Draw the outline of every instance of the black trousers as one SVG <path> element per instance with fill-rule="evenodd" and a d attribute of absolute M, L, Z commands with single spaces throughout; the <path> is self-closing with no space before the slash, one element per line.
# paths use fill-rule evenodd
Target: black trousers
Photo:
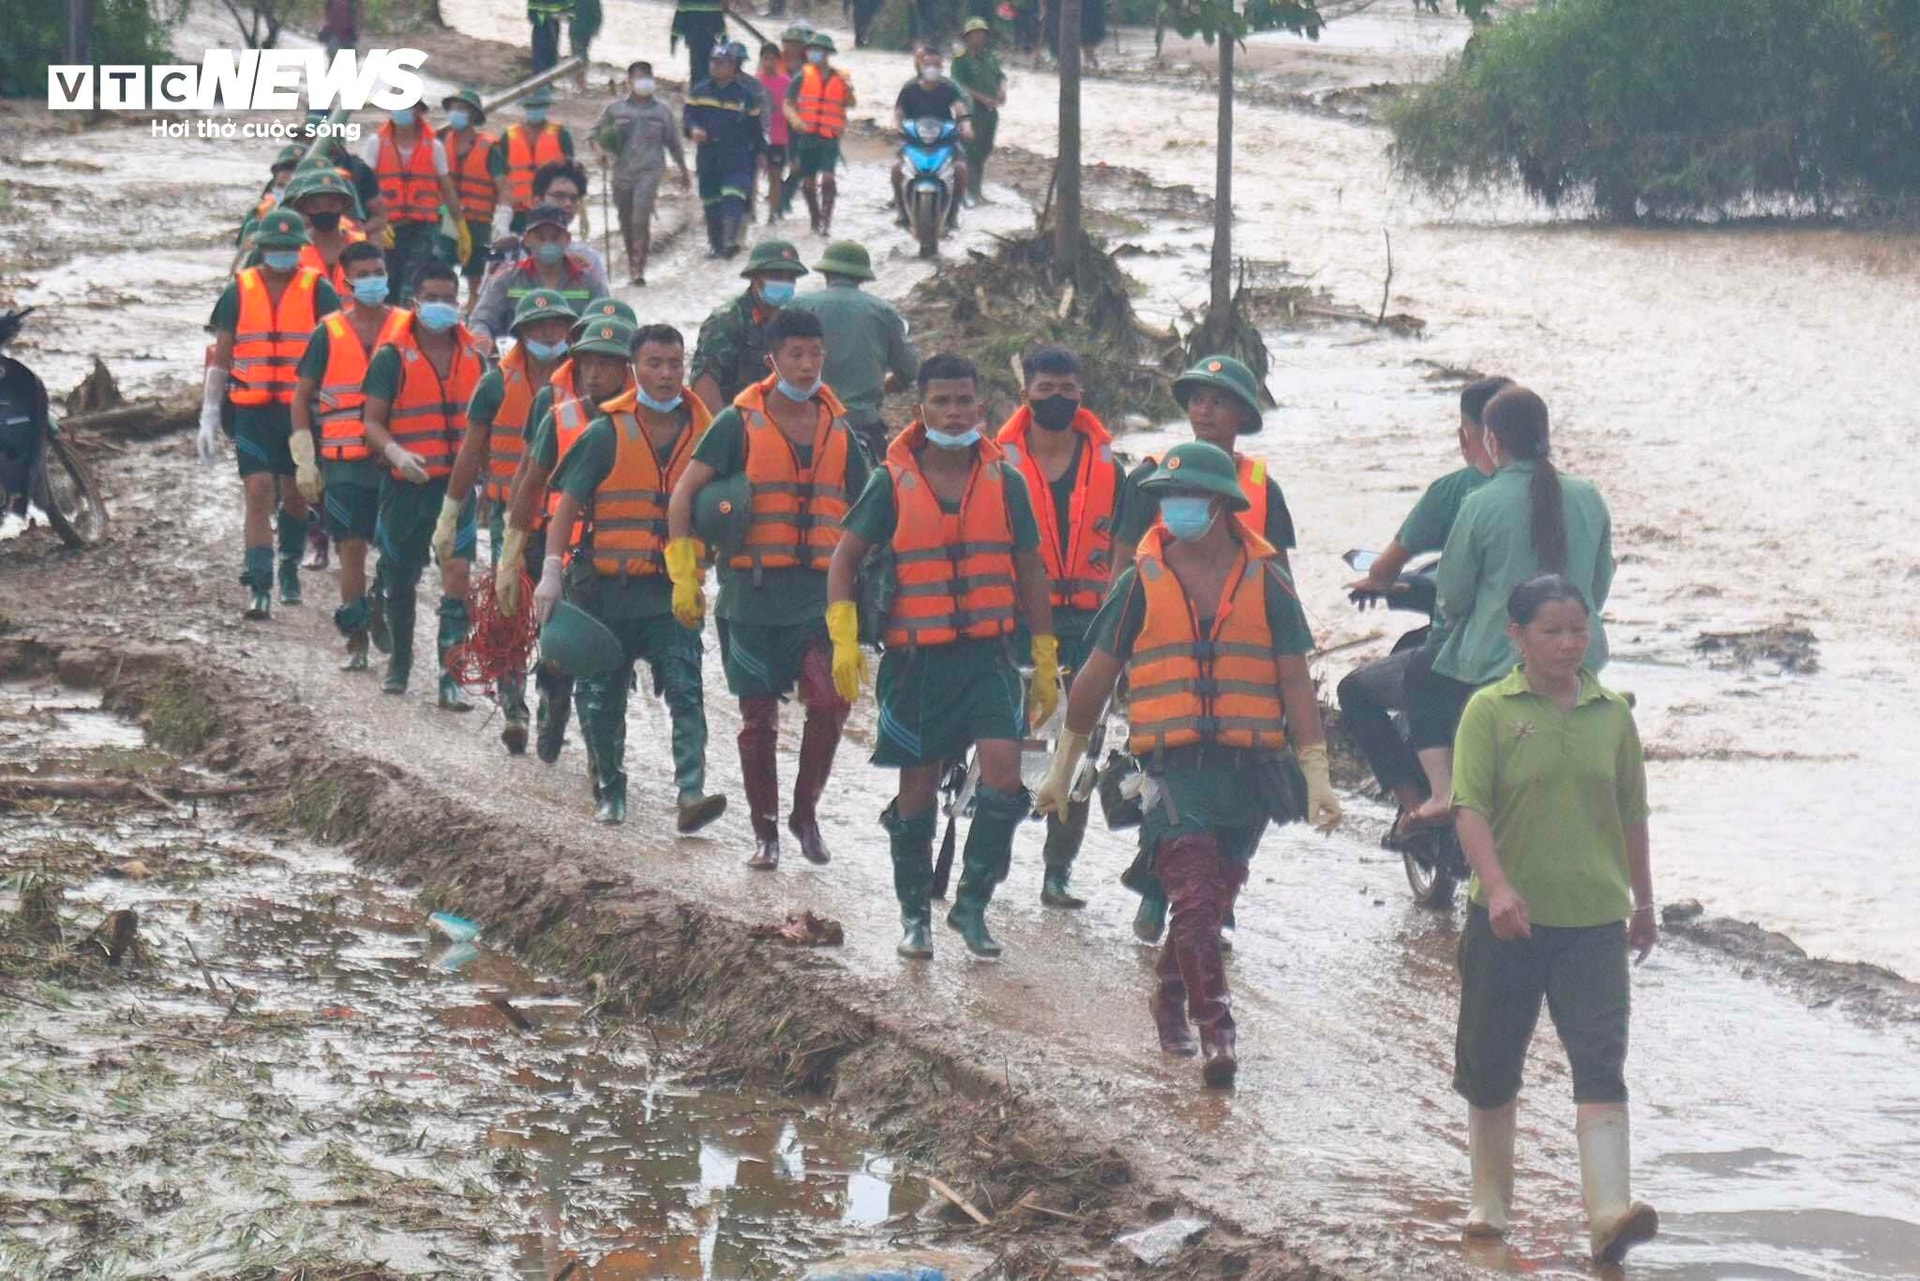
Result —
<path fill-rule="evenodd" d="M 1409 670 L 1418 664 L 1423 673 L 1431 664 L 1431 651 L 1414 647 L 1354 670 L 1341 680 L 1336 690 L 1343 724 L 1370 765 L 1381 787 L 1388 791 L 1405 786 L 1424 787 L 1424 778 L 1415 753 L 1390 719 L 1392 711 L 1406 709 Z"/>
<path fill-rule="evenodd" d="M 1407 685 L 1410 734 L 1414 751 L 1452 747 L 1460 716 L 1478 686 L 1456 680 L 1434 672 L 1429 666 L 1424 671 L 1410 672 Z"/>

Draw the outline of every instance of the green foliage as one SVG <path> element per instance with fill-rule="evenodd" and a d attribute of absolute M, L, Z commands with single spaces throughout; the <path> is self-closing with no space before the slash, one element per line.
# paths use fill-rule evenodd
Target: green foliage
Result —
<path fill-rule="evenodd" d="M 67 62 L 65 51 L 65 6 L 52 0 L 0 0 L 0 30 L 7 34 L 0 41 L 0 96 L 45 100 L 48 65 Z M 168 33 L 184 16 L 184 6 L 172 0 L 96 0 L 90 59 L 95 64 L 169 63 Z"/>
<path fill-rule="evenodd" d="M 1239 42 L 1251 31 L 1288 30 L 1315 40 L 1326 23 L 1316 6 L 1316 0 L 1246 0 L 1239 6 L 1231 0 L 1163 0 L 1160 7 L 1165 26 L 1186 38 L 1201 37 L 1209 44 L 1222 35 Z"/>
<path fill-rule="evenodd" d="M 1517 180 L 1547 205 L 1586 197 L 1607 218 L 1699 216 L 1753 201 L 1784 198 L 1817 208 L 1854 195 L 1907 195 L 1920 183 L 1920 4 L 1905 0 L 1562 0 L 1480 29 L 1449 73 L 1390 108 L 1396 162 L 1405 175 L 1438 192 L 1456 194 Z"/>

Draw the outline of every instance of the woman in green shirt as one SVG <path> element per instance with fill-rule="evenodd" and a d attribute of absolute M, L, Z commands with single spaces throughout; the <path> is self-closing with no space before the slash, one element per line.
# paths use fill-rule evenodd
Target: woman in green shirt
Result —
<path fill-rule="evenodd" d="M 1657 941 L 1651 879 L 1643 755 L 1627 700 L 1603 687 L 1585 665 L 1593 621 L 1583 592 L 1565 576 L 1540 574 L 1521 583 L 1507 600 L 1508 634 L 1521 656 L 1511 674 L 1474 694 L 1460 720 L 1451 800 L 1461 846 L 1473 871 L 1469 912 L 1459 951 L 1462 985 L 1453 1088 L 1468 1100 L 1472 1194 L 1465 1235 L 1496 1238 L 1505 1232 L 1512 1193 L 1516 1102 L 1523 1064 L 1544 998 L 1569 1061 L 1575 1096 L 1582 1183 L 1594 1259 L 1612 1263 L 1657 1232 L 1657 1213 L 1630 1198 L 1627 1092 L 1624 1076 L 1630 1005 L 1627 951 L 1644 960 Z"/>
<path fill-rule="evenodd" d="M 1409 735 L 1429 784 L 1429 799 L 1411 813 L 1409 824 L 1447 822 L 1454 732 L 1463 708 L 1476 689 L 1506 674 L 1516 657 L 1504 610 L 1510 593 L 1525 580 L 1543 572 L 1567 576 L 1596 613 L 1605 605 L 1613 575 L 1609 510 L 1593 484 L 1559 472 L 1550 458 L 1549 414 L 1543 399 L 1527 388 L 1512 385 L 1495 396 L 1483 410 L 1487 451 L 1496 466 L 1495 474 L 1464 501 L 1444 546 L 1437 579 L 1438 597 L 1447 633 L 1428 671 L 1408 673 Z M 1594 617 L 1586 663 L 1595 673 L 1605 666 L 1608 652 L 1603 625 Z"/>

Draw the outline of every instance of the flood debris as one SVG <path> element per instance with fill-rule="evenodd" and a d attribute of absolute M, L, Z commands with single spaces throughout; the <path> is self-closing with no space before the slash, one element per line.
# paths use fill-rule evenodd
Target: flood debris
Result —
<path fill-rule="evenodd" d="M 1115 1244 L 1125 1249 L 1141 1262 L 1150 1266 L 1164 1263 L 1187 1246 L 1198 1242 L 1208 1231 L 1210 1226 L 1206 1221 L 1189 1217 L 1173 1217 L 1158 1222 L 1146 1228 L 1117 1238 Z"/>
<path fill-rule="evenodd" d="M 1774 666 L 1783 674 L 1807 674 L 1818 670 L 1817 639 L 1811 630 L 1792 622 L 1785 622 L 1754 629 L 1719 632 L 1702 632 L 1694 643 L 1695 651 L 1707 656 L 1716 667 L 1750 668 L 1764 664 Z"/>
<path fill-rule="evenodd" d="M 762 940 L 771 940 L 802 947 L 838 947 L 844 944 L 844 929 L 839 921 L 819 916 L 810 910 L 796 910 L 787 914 L 783 921 L 753 926 L 749 932 L 751 937 Z"/>

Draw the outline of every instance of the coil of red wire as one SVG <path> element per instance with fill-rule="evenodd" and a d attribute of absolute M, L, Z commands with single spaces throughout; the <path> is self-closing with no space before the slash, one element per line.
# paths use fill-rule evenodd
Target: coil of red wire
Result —
<path fill-rule="evenodd" d="M 491 573 L 478 572 L 473 575 L 468 597 L 470 631 L 468 640 L 449 649 L 445 662 L 446 674 L 468 692 L 482 692 L 491 697 L 504 677 L 523 677 L 529 669 L 538 634 L 532 603 L 533 584 L 525 571 L 520 572 L 516 611 L 502 612 Z"/>

